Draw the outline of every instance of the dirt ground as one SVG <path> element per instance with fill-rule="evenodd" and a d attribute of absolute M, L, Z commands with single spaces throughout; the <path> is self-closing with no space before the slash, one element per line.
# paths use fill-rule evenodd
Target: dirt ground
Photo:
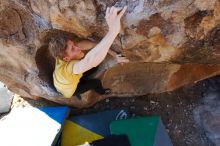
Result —
<path fill-rule="evenodd" d="M 200 101 L 204 93 L 207 89 L 206 81 L 202 81 L 193 85 L 189 85 L 181 88 L 175 91 L 166 93 L 151 95 L 147 95 L 143 97 L 125 98 L 113 98 L 107 99 L 96 104 L 92 107 L 85 109 L 81 109 L 71 108 L 71 115 L 75 115 L 92 113 L 100 111 L 121 108 L 128 108 L 132 116 L 140 116 L 157 115 L 161 116 L 161 118 L 166 128 L 169 135 L 174 146 L 213 146 L 212 142 L 208 140 L 202 127 L 201 127 L 195 122 L 193 114 L 193 110 L 196 106 L 200 104 Z M 13 102 L 13 107 L 33 105 L 33 106 L 56 105 L 55 103 L 47 101 L 43 99 L 37 100 L 24 99 L 19 97 L 16 97 Z"/>

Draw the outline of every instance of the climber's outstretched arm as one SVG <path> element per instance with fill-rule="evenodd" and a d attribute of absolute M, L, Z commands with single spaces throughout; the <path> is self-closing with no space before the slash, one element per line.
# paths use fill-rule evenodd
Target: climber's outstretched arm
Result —
<path fill-rule="evenodd" d="M 89 50 L 93 48 L 98 44 L 89 40 L 83 40 L 78 42 L 77 41 L 76 46 L 82 49 L 83 50 Z"/>
<path fill-rule="evenodd" d="M 83 40 L 81 41 L 76 43 L 76 47 L 77 46 L 83 50 L 89 50 L 93 48 L 97 45 L 97 43 L 89 40 Z M 120 54 L 118 54 L 110 49 L 109 48 L 108 54 L 111 55 L 115 60 L 117 65 L 117 63 L 126 63 L 130 61 L 125 57 L 124 57 Z"/>
<path fill-rule="evenodd" d="M 120 31 L 121 25 L 120 20 L 126 10 L 127 7 L 124 7 L 122 11 L 118 14 L 118 12 L 123 8 L 119 8 L 111 7 L 112 8 L 107 8 L 105 17 L 108 25 L 109 26 L 109 30 L 105 37 L 101 40 L 101 42 L 96 45 L 92 50 L 87 53 L 85 57 L 81 60 L 77 61 L 73 67 L 73 73 L 76 74 L 80 74 L 85 72 L 91 69 L 92 68 L 97 66 L 103 61 L 107 54 L 109 49 L 113 42 L 116 37 Z"/>

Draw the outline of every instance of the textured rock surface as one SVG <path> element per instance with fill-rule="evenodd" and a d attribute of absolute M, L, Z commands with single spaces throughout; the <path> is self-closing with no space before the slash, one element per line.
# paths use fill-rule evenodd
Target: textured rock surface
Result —
<path fill-rule="evenodd" d="M 104 19 L 105 10 L 107 6 L 122 6 L 127 5 L 128 9 L 123 19 L 123 28 L 112 46 L 112 50 L 123 54 L 130 59 L 131 62 L 122 66 L 118 65 L 108 68 L 102 77 L 103 82 L 106 87 L 111 87 L 114 91 L 113 95 L 120 96 L 130 96 L 143 95 L 149 93 L 159 93 L 173 90 L 181 86 L 201 80 L 215 75 L 220 73 L 220 4 L 219 0 L 212 0 L 208 1 L 200 0 L 127 0 L 33 0 L 0 0 L 0 54 L 1 58 L 0 63 L 0 80 L 4 82 L 12 91 L 26 97 L 42 97 L 54 101 L 79 107 L 88 106 L 102 99 L 91 95 L 80 101 L 75 98 L 67 99 L 62 98 L 56 91 L 52 84 L 52 61 L 48 54 L 47 47 L 48 41 L 51 36 L 63 34 L 79 40 L 87 38 L 92 39 L 99 40 L 104 36 L 107 31 L 107 26 Z M 99 69 L 102 70 L 112 62 L 111 58 L 106 60 Z"/>

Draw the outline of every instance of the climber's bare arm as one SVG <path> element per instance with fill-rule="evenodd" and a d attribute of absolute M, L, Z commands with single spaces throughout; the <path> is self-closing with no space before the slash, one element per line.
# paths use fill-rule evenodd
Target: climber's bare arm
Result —
<path fill-rule="evenodd" d="M 83 50 L 89 50 L 93 48 L 97 45 L 97 43 L 89 40 L 81 40 L 83 41 L 76 42 L 76 46 L 82 49 Z M 112 57 L 116 58 L 117 57 L 117 53 L 113 51 L 110 49 L 109 48 L 108 55 L 109 53 Z"/>
<path fill-rule="evenodd" d="M 97 44 L 96 42 L 93 42 L 89 40 L 83 40 L 81 41 L 76 43 L 77 46 L 83 50 L 89 50 L 95 47 Z M 110 49 L 109 48 L 108 54 L 109 54 L 115 59 L 117 63 L 122 63 L 129 62 L 129 60 L 125 57 L 124 57 L 120 54 L 118 54 Z"/>
<path fill-rule="evenodd" d="M 111 7 L 112 8 L 107 8 L 105 17 L 108 25 L 109 26 L 109 30 L 105 37 L 101 40 L 101 42 L 96 45 L 93 49 L 89 51 L 83 59 L 76 62 L 73 68 L 73 73 L 76 74 L 80 74 L 85 72 L 91 69 L 92 68 L 97 66 L 103 61 L 107 54 L 111 45 L 118 34 L 120 30 L 121 26 L 120 20 L 126 10 L 127 7 L 124 7 L 122 11 L 118 14 L 118 12 L 123 8 L 119 8 Z"/>
<path fill-rule="evenodd" d="M 125 63 L 130 61 L 125 57 L 121 55 L 123 54 L 118 54 L 115 52 L 109 49 L 108 54 L 110 54 L 115 60 L 117 65 L 117 63 Z"/>
<path fill-rule="evenodd" d="M 95 46 L 99 43 L 88 40 L 82 40 L 78 42 L 76 42 L 76 46 L 82 49 L 83 50 L 89 50 L 95 47 Z M 116 53 L 110 49 L 109 49 L 108 53 L 113 57 L 116 57 L 117 53 Z"/>
<path fill-rule="evenodd" d="M 83 40 L 78 42 L 77 41 L 76 46 L 77 46 L 83 50 L 89 50 L 93 48 L 98 44 L 89 40 Z"/>

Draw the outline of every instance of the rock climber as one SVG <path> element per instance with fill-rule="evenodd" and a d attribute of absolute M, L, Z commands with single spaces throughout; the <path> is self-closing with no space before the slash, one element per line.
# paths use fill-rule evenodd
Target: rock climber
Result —
<path fill-rule="evenodd" d="M 110 49 L 110 47 L 116 37 L 119 33 L 121 28 L 121 23 L 120 21 L 127 8 L 127 7 L 122 8 L 112 7 L 106 9 L 105 19 L 108 25 L 108 32 L 101 41 L 97 44 L 93 42 L 88 40 L 84 40 L 79 42 L 75 42 L 71 40 L 64 37 L 59 37 L 51 39 L 49 46 L 49 51 L 56 61 L 55 62 L 55 68 L 53 74 L 53 81 L 54 85 L 58 92 L 60 92 L 64 97 L 69 98 L 74 95 L 78 97 L 83 93 L 89 90 L 92 90 L 101 95 L 110 93 L 110 89 L 104 89 L 102 85 L 100 80 L 96 79 L 88 79 L 88 77 L 97 67 L 105 58 Z M 117 58 L 117 62 L 129 62 L 125 57 L 121 57 L 114 52 L 110 50 L 110 54 Z M 91 49 L 86 55 L 85 51 Z"/>

